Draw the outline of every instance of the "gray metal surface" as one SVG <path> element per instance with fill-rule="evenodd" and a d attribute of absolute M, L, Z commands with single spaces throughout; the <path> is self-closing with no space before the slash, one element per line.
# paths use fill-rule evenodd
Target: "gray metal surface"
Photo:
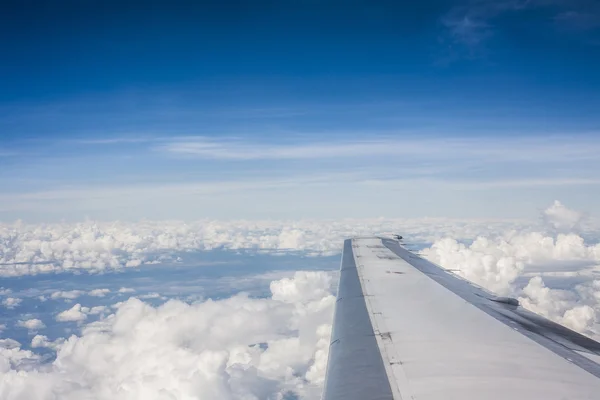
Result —
<path fill-rule="evenodd" d="M 438 283 L 501 322 L 533 340 L 588 372 L 600 378 L 600 366 L 581 354 L 587 353 L 600 356 L 600 343 L 523 308 L 501 302 L 495 301 L 497 297 L 481 288 L 446 271 L 432 263 L 408 251 L 397 241 L 383 238 L 382 242 L 387 248 Z M 600 399 L 600 392 L 597 397 Z"/>
<path fill-rule="evenodd" d="M 455 399 L 600 399 L 600 367 L 596 362 L 600 357 L 600 344 L 588 338 L 521 308 L 514 299 L 501 298 L 411 253 L 394 240 L 382 238 L 357 238 L 345 242 L 324 396 L 324 400 L 343 399 L 416 399 L 420 400 Z"/>
<path fill-rule="evenodd" d="M 324 400 L 363 400 L 367 399 L 388 400 L 393 399 L 390 385 L 369 317 L 357 271 L 350 238 L 344 244 L 337 297 L 324 392 Z"/>

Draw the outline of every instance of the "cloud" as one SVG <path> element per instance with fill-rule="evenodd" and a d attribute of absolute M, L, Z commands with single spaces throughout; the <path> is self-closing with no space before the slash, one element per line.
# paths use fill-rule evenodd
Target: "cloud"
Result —
<path fill-rule="evenodd" d="M 291 398 L 320 399 L 324 377 L 333 308 L 335 299 L 327 289 L 329 275 L 323 272 L 300 272 L 284 282 L 273 282 L 273 297 L 263 299 L 251 298 L 242 294 L 223 300 L 189 304 L 174 299 L 156 308 L 133 297 L 120 304 L 115 313 L 84 327 L 81 335 L 52 341 L 40 334 L 32 339 L 32 348 L 45 347 L 56 349 L 56 359 L 47 365 L 32 352 L 21 349 L 18 341 L 7 342 L 0 350 L 0 384 L 5 399 L 27 398 L 32 400 L 56 397 L 67 400 L 85 398 L 113 400 L 136 398 L 150 399 L 243 399 Z"/>
<path fill-rule="evenodd" d="M 461 5 L 455 6 L 441 18 L 442 25 L 446 28 L 448 35 L 453 43 L 465 46 L 471 56 L 484 50 L 484 44 L 500 30 L 498 22 L 501 16 L 534 10 L 543 10 L 551 14 L 554 22 L 560 27 L 565 27 L 582 31 L 592 31 L 600 26 L 600 6 L 586 0 L 477 0 L 475 1 L 466 1 Z M 540 13 L 540 17 L 544 18 L 547 13 Z"/>
<path fill-rule="evenodd" d="M 9 309 L 13 309 L 17 307 L 22 301 L 22 299 L 18 298 L 8 297 L 3 300 L 2 303 L 3 306 Z"/>
<path fill-rule="evenodd" d="M 57 299 L 61 298 L 66 299 L 71 299 L 69 300 L 75 299 L 80 296 L 84 294 L 85 294 L 85 292 L 80 290 L 72 290 L 70 291 L 56 291 L 52 293 L 51 292 L 50 298 L 53 299 Z"/>
<path fill-rule="evenodd" d="M 572 9 L 558 13 L 554 19 L 558 26 L 572 30 L 582 32 L 589 31 L 593 31 L 600 28 L 600 5 L 594 4 L 593 6 L 587 9 L 575 10 Z"/>
<path fill-rule="evenodd" d="M 30 319 L 28 320 L 20 320 L 17 322 L 17 326 L 25 328 L 29 330 L 33 331 L 45 328 L 45 325 L 41 320 L 37 319 Z"/>
<path fill-rule="evenodd" d="M 153 293 L 148 293 L 143 295 L 137 296 L 141 299 L 150 299 L 165 298 L 156 292 L 151 292 Z"/>
<path fill-rule="evenodd" d="M 497 292 L 505 293 L 511 290 L 511 284 L 519 277 L 527 273 L 580 273 L 600 264 L 600 244 L 586 244 L 582 237 L 574 233 L 556 233 L 570 231 L 581 226 L 582 213 L 567 208 L 558 201 L 556 201 L 542 212 L 542 218 L 546 226 L 550 227 L 554 235 L 549 235 L 544 232 L 512 230 L 496 236 L 479 236 L 469 245 L 449 237 L 437 241 L 429 248 L 423 250 L 422 254 L 427 258 L 449 269 L 474 282 Z"/>
<path fill-rule="evenodd" d="M 547 224 L 557 231 L 562 232 L 569 232 L 579 228 L 579 225 L 583 218 L 583 214 L 577 211 L 567 208 L 560 202 L 557 199 L 552 205 L 543 211 L 542 217 Z"/>
<path fill-rule="evenodd" d="M 121 176 L 108 182 L 74 181 L 52 182 L 0 193 L 0 219 L 26 218 L 47 221 L 82 219 L 86 216 L 105 219 L 217 217 L 258 218 L 301 215 L 346 217 L 351 215 L 372 216 L 374 212 L 389 215 L 409 215 L 405 208 L 415 215 L 446 211 L 446 215 L 466 215 L 462 205 L 465 200 L 475 201 L 473 197 L 461 195 L 459 190 L 466 186 L 482 193 L 493 187 L 501 197 L 515 198 L 519 195 L 500 190 L 504 187 L 528 188 L 533 185 L 544 187 L 543 192 L 550 191 L 553 186 L 590 186 L 584 189 L 592 192 L 600 188 L 600 179 L 591 172 L 600 168 L 600 140 L 592 133 L 578 135 L 573 141 L 573 135 L 561 134 L 540 137 L 505 136 L 451 137 L 431 134 L 426 136 L 394 132 L 375 137 L 356 132 L 337 141 L 313 134 L 302 139 L 273 141 L 241 139 L 211 139 L 194 137 L 170 139 L 152 156 L 160 158 L 186 158 L 181 164 L 196 163 L 203 168 L 218 159 L 221 167 L 203 178 L 187 169 L 173 177 L 168 171 L 132 185 L 132 177 Z M 501 207 L 490 207 L 488 213 L 510 215 L 519 204 L 514 201 Z M 384 181 L 379 195 L 358 186 L 375 180 Z M 56 267 L 52 259 L 40 260 L 36 268 L 50 270 Z M 144 260 L 133 259 L 126 261 L 130 267 L 138 266 Z M 398 190 L 410 190 L 413 196 L 397 196 Z M 428 202 L 419 202 L 413 199 L 427 196 Z M 244 203 L 254 203 L 255 207 L 240 207 Z M 0 237 L 11 237 L 0 229 Z M 351 190 L 353 202 L 346 201 Z M 318 194 L 322 201 L 313 201 Z M 205 150 L 208 141 L 211 151 Z"/>
<path fill-rule="evenodd" d="M 204 220 L 192 222 L 174 221 L 142 221 L 133 223 L 88 221 L 79 223 L 41 224 L 28 225 L 23 223 L 7 224 L 0 223 L 0 276 L 17 276 L 56 272 L 83 271 L 98 272 L 138 267 L 159 262 L 169 263 L 177 260 L 173 252 L 203 251 L 215 249 L 264 251 L 275 254 L 285 251 L 299 251 L 315 255 L 339 254 L 344 238 L 357 235 L 387 234 L 401 232 L 412 239 L 427 242 L 446 236 L 471 239 L 491 229 L 498 231 L 526 226 L 527 221 L 503 220 L 461 220 L 424 218 L 416 219 L 375 219 L 306 220 L 281 220 L 259 221 L 235 220 L 230 221 Z M 52 292 L 51 298 L 75 299 L 85 294 L 82 290 Z"/>
<path fill-rule="evenodd" d="M 542 217 L 551 229 L 551 233 L 510 231 L 493 237 L 479 236 L 469 245 L 450 238 L 439 239 L 430 247 L 421 252 L 424 257 L 469 280 L 499 294 L 518 296 L 523 306 L 550 319 L 590 336 L 600 338 L 600 327 L 597 323 L 596 313 L 600 310 L 600 281 L 594 279 L 600 268 L 600 243 L 586 243 L 582 237 L 574 233 L 556 233 L 579 227 L 582 220 L 581 213 L 567 208 L 557 201 L 541 213 Z M 544 281 L 544 277 L 554 278 L 555 284 L 562 284 L 564 288 L 548 288 Z M 568 279 L 577 277 L 578 285 L 574 286 Z M 524 285 L 517 283 L 525 281 Z"/>
<path fill-rule="evenodd" d="M 37 335 L 32 338 L 31 344 L 31 348 L 48 348 L 56 351 L 60 348 L 63 343 L 64 345 L 65 338 L 60 338 L 53 341 L 49 340 L 47 336 L 43 335 Z"/>
<path fill-rule="evenodd" d="M 106 306 L 96 306 L 89 308 L 84 306 L 81 310 L 89 315 L 96 315 L 103 314 L 107 313 L 110 309 Z"/>
<path fill-rule="evenodd" d="M 5 397 L 7 387 L 5 383 L 10 382 L 14 377 L 18 375 L 18 371 L 25 371 L 30 370 L 40 363 L 42 357 L 28 350 L 22 350 L 18 341 L 11 339 L 0 339 L 0 386 L 2 390 L 3 397 Z M 17 400 L 17 394 L 12 395 L 11 400 Z"/>
<path fill-rule="evenodd" d="M 77 322 L 79 323 L 85 321 L 89 315 L 102 315 L 106 314 L 110 311 L 109 307 L 101 305 L 101 306 L 88 307 L 82 306 L 78 303 L 69 309 L 64 311 L 60 313 L 55 317 L 56 321 L 63 322 Z"/>
<path fill-rule="evenodd" d="M 17 341 L 0 341 L 0 383 L 8 400 L 22 397 L 34 400 L 52 396 L 66 399 L 185 398 L 222 399 L 319 398 L 324 380 L 335 297 L 331 293 L 331 274 L 319 271 L 298 271 L 293 276 L 271 281 L 269 298 L 252 298 L 242 293 L 227 299 L 200 301 L 189 304 L 175 299 L 156 307 L 133 297 L 112 306 L 87 307 L 77 304 L 57 315 L 56 320 L 79 322 L 82 334 L 53 340 L 38 334 L 32 339 L 31 348 L 55 349 L 56 360 L 49 362 L 34 353 L 22 349 Z M 600 308 L 600 283 L 592 273 L 600 261 L 600 245 L 588 243 L 577 233 L 556 231 L 553 222 L 575 221 L 564 206 L 556 208 L 556 202 L 544 211 L 544 225 L 533 226 L 519 221 L 437 220 L 390 220 L 298 221 L 229 222 L 203 221 L 196 225 L 145 221 L 138 224 L 79 224 L 76 238 L 93 225 L 95 234 L 83 248 L 94 248 L 93 240 L 107 243 L 107 231 L 118 246 L 108 246 L 118 258 L 120 268 L 124 268 L 130 252 L 139 260 L 147 249 L 183 249 L 246 248 L 286 251 L 339 252 L 343 237 L 367 234 L 408 233 L 418 240 L 434 242 L 432 246 L 422 251 L 424 256 L 488 288 L 518 296 L 524 306 L 595 338 L 599 334 L 596 313 Z M 544 282 L 545 277 L 558 273 L 578 273 L 577 287 L 570 284 L 559 290 Z M 41 229 L 36 235 L 23 236 L 33 241 L 54 236 Z M 580 220 L 572 226 L 586 230 L 585 220 Z M 89 315 L 100 315 L 97 321 L 85 324 Z M 121 288 L 117 293 L 130 293 L 131 289 Z"/>
<path fill-rule="evenodd" d="M 107 294 L 110 293 L 110 290 L 105 288 L 103 289 L 95 289 L 88 292 L 88 295 L 95 297 L 103 297 Z"/>
<path fill-rule="evenodd" d="M 587 245 L 581 237 L 575 234 L 559 234 L 555 237 L 546 235 L 540 232 L 520 233 L 512 232 L 500 237 L 490 238 L 480 236 L 469 245 L 447 238 L 436 241 L 431 247 L 422 251 L 423 256 L 441 265 L 474 282 L 497 292 L 505 293 L 511 290 L 511 285 L 518 277 L 530 272 L 536 273 L 581 272 L 600 264 L 600 244 Z"/>
<path fill-rule="evenodd" d="M 468 159 L 486 161 L 494 160 L 500 162 L 514 161 L 527 162 L 568 160 L 574 156 L 589 160 L 593 159 L 600 144 L 596 139 L 580 137 L 586 143 L 570 143 L 567 136 L 556 135 L 542 138 L 537 137 L 503 138 L 444 137 L 444 147 L 439 146 L 440 137 L 405 137 L 399 140 L 390 136 L 384 136 L 367 140 L 349 138 L 343 141 L 328 142 L 322 141 L 283 143 L 276 144 L 245 141 L 240 139 L 212 139 L 200 137 L 191 137 L 166 143 L 157 150 L 172 154 L 198 158 L 242 161 L 257 160 L 296 160 L 326 158 L 386 157 L 398 164 L 402 164 L 402 160 L 398 160 L 397 156 L 405 156 L 408 162 L 425 156 L 429 162 L 442 161 L 454 161 Z M 475 23 L 462 21 L 462 25 Z"/>
<path fill-rule="evenodd" d="M 122 287 L 116 292 L 121 293 L 131 293 L 135 292 L 135 289 L 131 288 Z"/>
<path fill-rule="evenodd" d="M 480 55 L 484 48 L 483 44 L 495 34 L 496 28 L 493 23 L 496 18 L 501 15 L 508 12 L 516 12 L 530 7 L 534 2 L 523 0 L 484 0 L 482 1 L 466 1 L 461 5 L 453 7 L 449 12 L 442 16 L 441 22 L 447 32 L 451 42 L 465 46 L 468 51 L 468 55 L 472 57 L 476 55 Z"/>
<path fill-rule="evenodd" d="M 329 290 L 331 285 L 331 280 L 330 276 L 321 272 L 300 271 L 295 274 L 293 278 L 285 278 L 271 282 L 270 289 L 274 300 L 291 303 L 295 303 L 311 301 L 325 297 L 329 294 Z"/>
<path fill-rule="evenodd" d="M 60 313 L 55 317 L 56 321 L 65 322 L 80 322 L 86 319 L 87 317 L 86 313 L 82 310 L 82 306 L 78 303 L 71 308 Z"/>
<path fill-rule="evenodd" d="M 591 306 L 587 304 L 582 304 L 582 299 L 573 291 L 567 290 L 551 289 L 546 287 L 541 277 L 533 277 L 522 291 L 522 296 L 519 300 L 523 306 L 535 312 L 575 330 L 591 336 L 600 334 L 595 328 L 596 320 L 596 310 Z M 591 286 L 598 285 L 594 282 Z M 599 304 L 593 304 L 597 307 Z"/>

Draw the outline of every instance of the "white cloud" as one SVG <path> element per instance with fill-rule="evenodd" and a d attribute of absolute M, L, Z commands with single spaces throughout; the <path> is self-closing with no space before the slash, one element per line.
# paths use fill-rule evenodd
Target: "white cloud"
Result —
<path fill-rule="evenodd" d="M 423 255 L 432 261 L 454 271 L 460 275 L 474 282 L 497 292 L 506 292 L 510 290 L 510 285 L 518 277 L 529 271 L 535 273 L 580 271 L 600 264 L 600 244 L 590 245 L 585 244 L 583 238 L 574 234 L 560 234 L 555 237 L 538 232 L 520 233 L 510 232 L 497 238 L 479 237 L 469 245 L 460 243 L 454 239 L 448 238 L 436 241 L 431 247 L 422 251 Z"/>
<path fill-rule="evenodd" d="M 51 299 L 57 299 L 61 298 L 70 300 L 75 299 L 80 296 L 84 294 L 85 294 L 85 292 L 80 290 L 73 290 L 69 291 L 57 291 L 53 292 L 50 296 Z"/>
<path fill-rule="evenodd" d="M 533 277 L 522 291 L 522 297 L 518 298 L 523 306 L 535 312 L 562 324 L 572 329 L 592 336 L 600 334 L 596 329 L 596 311 L 591 305 L 581 303 L 584 301 L 575 291 L 568 290 L 552 289 L 546 287 L 541 277 Z M 591 286 L 597 285 L 600 281 L 595 281 Z M 598 302 L 593 305 L 600 309 Z M 600 297 L 600 290 L 595 294 Z"/>
<path fill-rule="evenodd" d="M 581 159 L 594 159 L 600 150 L 600 144 L 597 140 L 581 138 L 586 143 L 574 143 L 564 136 L 545 137 L 495 138 L 470 138 L 462 137 L 444 138 L 444 146 L 439 146 L 439 137 L 410 138 L 404 137 L 400 140 L 383 136 L 378 138 L 362 139 L 350 139 L 332 142 L 322 141 L 283 143 L 278 144 L 242 141 L 238 139 L 223 139 L 219 140 L 203 137 L 179 138 L 156 148 L 172 154 L 210 159 L 233 160 L 264 160 L 333 158 L 381 157 L 409 156 L 413 157 L 427 157 L 428 162 L 469 159 L 488 160 L 492 159 L 503 162 L 518 161 L 556 161 L 577 157 Z M 472 21 L 462 19 L 459 25 L 473 25 Z"/>
<path fill-rule="evenodd" d="M 20 320 L 17 322 L 17 326 L 21 327 L 26 328 L 33 331 L 45 328 L 45 324 L 40 320 L 38 319 L 30 319 L 28 320 Z"/>
<path fill-rule="evenodd" d="M 28 225 L 22 223 L 0 224 L 0 276 L 15 276 L 55 272 L 84 270 L 95 272 L 119 269 L 172 260 L 173 251 L 209 250 L 219 248 L 234 250 L 249 249 L 269 252 L 294 251 L 303 251 L 313 254 L 335 254 L 340 252 L 343 239 L 357 235 L 387 234 L 399 232 L 412 239 L 427 242 L 446 236 L 462 239 L 470 239 L 490 230 L 501 231 L 526 226 L 526 221 L 502 220 L 463 220 L 422 218 L 418 219 L 380 219 L 239 221 L 215 221 L 211 220 L 191 222 L 171 221 L 143 221 L 136 223 L 112 222 L 108 223 L 94 222 Z M 84 292 L 73 290 L 53 294 L 54 298 L 75 299 Z"/>
<path fill-rule="evenodd" d="M 73 300 L 81 296 L 86 294 L 90 296 L 97 297 L 103 297 L 107 294 L 110 293 L 110 289 L 104 288 L 99 289 L 94 289 L 86 293 L 85 291 L 81 290 L 59 291 L 52 292 L 49 298 L 54 299 L 61 299 Z"/>
<path fill-rule="evenodd" d="M 272 298 L 279 301 L 291 303 L 297 303 L 315 300 L 327 296 L 331 285 L 331 280 L 330 276 L 321 272 L 301 271 L 295 274 L 293 278 L 285 278 L 271 282 L 270 287 L 272 294 Z"/>
<path fill-rule="evenodd" d="M 9 309 L 13 309 L 17 307 L 22 301 L 22 299 L 18 298 L 8 297 L 3 300 L 2 303 L 3 306 Z"/>
<path fill-rule="evenodd" d="M 5 345 L 12 350 L 0 352 L 0 364 L 4 369 L 0 375 L 0 385 L 3 389 L 3 398 L 10 400 L 25 398 L 33 400 L 54 397 L 69 400 L 88 398 L 112 400 L 138 398 L 151 399 L 231 399 L 238 398 L 251 399 L 282 398 L 291 392 L 305 399 L 320 399 L 324 376 L 334 299 L 327 289 L 329 278 L 325 272 L 298 272 L 293 279 L 273 283 L 273 298 L 259 299 L 239 295 L 223 300 L 189 304 L 174 299 L 156 308 L 133 297 L 120 305 L 114 314 L 84 327 L 81 336 L 72 336 L 62 343 L 61 338 L 53 342 L 42 336 L 33 337 L 32 347 L 48 347 L 57 349 L 56 361 L 46 365 L 32 353 L 21 349 L 15 340 Z M 81 306 L 75 308 L 81 313 Z"/>
<path fill-rule="evenodd" d="M 73 307 L 58 314 L 55 319 L 61 322 L 80 322 L 86 319 L 87 317 L 86 313 L 82 310 L 82 306 L 78 303 L 73 306 Z"/>
<path fill-rule="evenodd" d="M 546 223 L 557 231 L 562 232 L 571 232 L 578 227 L 583 217 L 583 214 L 577 211 L 567 208 L 560 202 L 557 200 L 549 207 L 543 211 L 542 216 Z"/>
<path fill-rule="evenodd" d="M 65 340 L 64 338 L 60 338 L 54 341 L 50 341 L 47 336 L 43 335 L 37 335 L 32 338 L 31 344 L 31 348 L 48 348 L 57 351 L 64 342 Z"/>
<path fill-rule="evenodd" d="M 560 233 L 580 226 L 582 214 L 564 207 L 560 202 L 556 202 L 541 213 L 544 219 L 554 233 L 519 231 L 508 231 L 503 234 L 488 237 L 479 235 L 470 245 L 451 238 L 438 239 L 431 247 L 421 251 L 424 257 L 494 292 L 519 296 L 522 306 L 585 334 L 600 338 L 600 327 L 597 323 L 596 311 L 600 311 L 600 281 L 595 281 L 594 276 L 600 269 L 600 243 L 586 243 L 582 236 L 574 233 Z M 562 289 L 547 287 L 543 280 L 545 276 L 557 278 L 562 276 Z M 515 283 L 519 278 L 532 277 L 523 288 Z M 580 284 L 575 287 L 567 279 L 577 277 Z"/>
<path fill-rule="evenodd" d="M 83 312 L 87 313 L 89 315 L 95 315 L 108 313 L 110 309 L 106 306 L 95 306 L 90 308 L 84 307 L 83 308 Z"/>
<path fill-rule="evenodd" d="M 82 306 L 78 303 L 69 309 L 62 312 L 57 315 L 55 319 L 60 322 L 82 322 L 87 319 L 88 315 L 103 315 L 109 313 L 110 309 L 109 307 L 101 305 L 101 306 L 88 307 Z"/>
<path fill-rule="evenodd" d="M 13 339 L 7 338 L 9 339 L 0 339 L 0 349 L 12 349 L 20 347 L 20 343 Z"/>
<path fill-rule="evenodd" d="M 2 388 L 2 394 L 3 398 L 6 398 L 6 391 L 7 387 L 6 383 L 11 381 L 14 377 L 18 375 L 18 371 L 26 371 L 30 370 L 39 364 L 41 357 L 30 351 L 20 349 L 20 344 L 18 341 L 11 339 L 0 339 L 0 388 Z M 16 394 L 10 400 L 17 399 Z"/>
<path fill-rule="evenodd" d="M 131 293 L 135 292 L 135 289 L 131 288 L 121 287 L 118 291 L 118 293 Z"/>
<path fill-rule="evenodd" d="M 137 296 L 141 299 L 152 299 L 161 298 L 161 296 L 160 294 L 156 292 L 151 292 L 153 293 L 148 293 L 143 295 Z"/>
<path fill-rule="evenodd" d="M 89 292 L 87 293 L 91 296 L 98 297 L 103 297 L 107 294 L 110 293 L 110 290 L 105 288 L 103 289 L 96 289 L 92 290 Z"/>

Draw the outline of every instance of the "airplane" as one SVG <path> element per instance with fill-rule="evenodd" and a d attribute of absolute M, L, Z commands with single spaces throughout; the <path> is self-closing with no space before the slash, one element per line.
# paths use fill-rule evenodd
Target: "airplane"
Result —
<path fill-rule="evenodd" d="M 345 240 L 340 269 L 339 281 L 323 396 L 322 400 L 494 400 L 517 399 L 535 400 L 600 399 L 600 343 L 522 308 L 517 299 L 498 296 L 408 251 L 399 240 L 382 237 L 361 237 Z"/>

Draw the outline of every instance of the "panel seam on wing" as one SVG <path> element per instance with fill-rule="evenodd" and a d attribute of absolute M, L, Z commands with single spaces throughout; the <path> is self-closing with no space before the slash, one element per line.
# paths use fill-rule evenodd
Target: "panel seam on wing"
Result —
<path fill-rule="evenodd" d="M 409 382 L 404 370 L 401 366 L 400 358 L 393 344 L 390 332 L 386 329 L 382 313 L 378 310 L 376 297 L 368 292 L 368 284 L 365 282 L 363 269 L 364 265 L 358 260 L 361 256 L 361 250 L 372 251 L 368 246 L 364 246 L 357 245 L 353 250 L 354 257 L 359 279 L 369 316 L 375 336 L 384 364 L 389 383 L 393 393 L 394 399 L 401 400 L 414 399 Z M 399 365 L 401 368 L 393 368 L 392 365 Z M 375 240 L 380 238 L 371 238 Z"/>

